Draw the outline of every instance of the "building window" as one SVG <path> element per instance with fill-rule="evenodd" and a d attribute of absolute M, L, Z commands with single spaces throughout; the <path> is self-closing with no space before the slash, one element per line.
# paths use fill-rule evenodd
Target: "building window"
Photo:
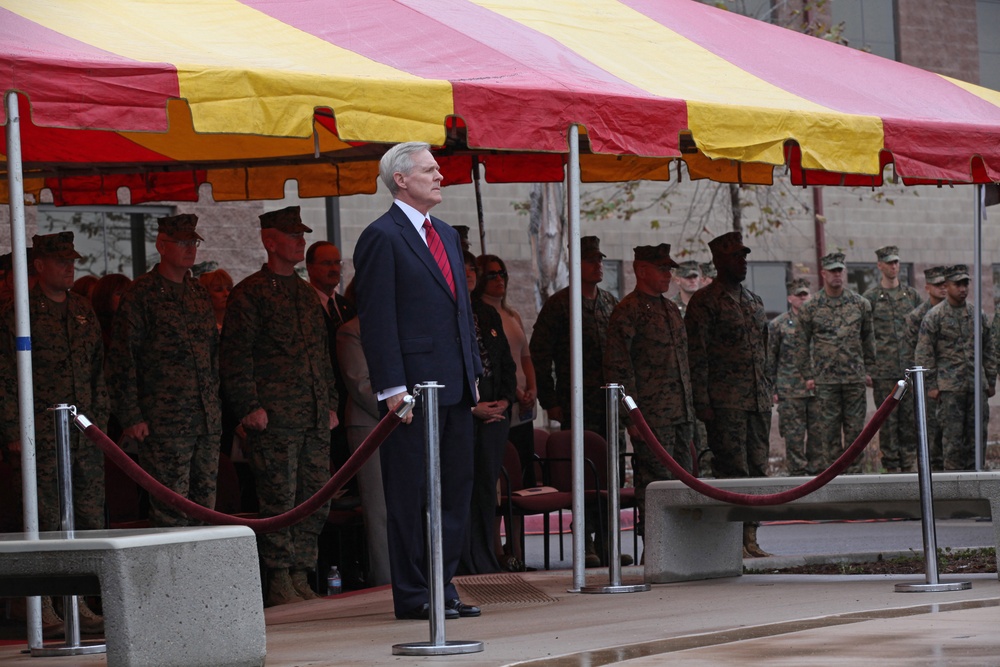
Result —
<path fill-rule="evenodd" d="M 173 206 L 134 206 L 58 207 L 42 204 L 37 211 L 37 233 L 42 235 L 72 230 L 76 249 L 84 257 L 77 262 L 77 276 L 89 274 L 100 277 L 112 273 L 122 273 L 133 279 L 145 272 L 158 258 L 155 248 L 156 228 L 156 218 L 174 214 Z"/>
<path fill-rule="evenodd" d="M 980 57 L 980 85 L 1000 91 L 1000 0 L 977 0 L 978 41 Z"/>
<path fill-rule="evenodd" d="M 786 285 L 790 271 L 790 264 L 782 262 L 749 262 L 747 276 L 744 282 L 745 287 L 762 298 L 768 318 L 773 318 L 787 310 L 787 294 Z"/>
<path fill-rule="evenodd" d="M 619 300 L 624 297 L 622 293 L 623 287 L 623 281 L 622 277 L 623 269 L 623 262 L 620 260 L 614 260 L 606 259 L 602 261 L 604 270 L 603 279 L 600 285 L 601 289 L 609 292 Z"/>
<path fill-rule="evenodd" d="M 830 5 L 832 24 L 844 24 L 843 36 L 851 47 L 869 51 L 874 54 L 893 60 L 897 59 L 894 9 L 892 0 L 831 0 Z"/>

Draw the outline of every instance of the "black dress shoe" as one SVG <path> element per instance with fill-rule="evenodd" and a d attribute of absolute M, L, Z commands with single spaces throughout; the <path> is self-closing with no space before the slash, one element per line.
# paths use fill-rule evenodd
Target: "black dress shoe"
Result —
<path fill-rule="evenodd" d="M 445 606 L 446 612 L 452 611 L 461 617 L 479 617 L 481 613 L 480 607 L 465 604 L 458 598 L 453 598 L 455 599 L 445 600 Z"/>
<path fill-rule="evenodd" d="M 397 619 L 404 620 L 429 620 L 430 616 L 430 611 L 428 602 L 424 604 L 401 614 L 396 614 Z M 445 619 L 452 619 L 459 618 L 460 614 L 458 610 L 445 607 Z M 476 615 L 478 615 L 478 609 Z"/>

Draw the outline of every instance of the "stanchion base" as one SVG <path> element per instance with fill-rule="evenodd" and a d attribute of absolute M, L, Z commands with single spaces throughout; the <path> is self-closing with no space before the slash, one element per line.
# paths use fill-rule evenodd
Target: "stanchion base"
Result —
<path fill-rule="evenodd" d="M 41 647 L 30 648 L 30 655 L 33 657 L 48 657 L 74 655 L 84 655 L 106 653 L 106 644 L 101 640 L 91 640 L 82 642 L 79 646 L 61 645 L 44 645 Z"/>
<path fill-rule="evenodd" d="M 896 592 L 942 592 L 966 590 L 971 589 L 971 582 L 966 581 L 960 582 L 943 582 L 935 584 L 926 583 L 896 584 L 894 588 Z"/>
<path fill-rule="evenodd" d="M 581 593 L 594 594 L 633 593 L 638 592 L 646 592 L 651 590 L 650 584 L 636 584 L 634 585 L 616 585 L 590 586 L 582 587 L 579 592 Z"/>
<path fill-rule="evenodd" d="M 397 644 L 392 646 L 392 655 L 434 656 L 439 655 L 450 655 L 474 653 L 484 651 L 484 644 L 480 641 L 462 641 L 448 640 L 443 645 L 426 642 L 420 642 Z"/>

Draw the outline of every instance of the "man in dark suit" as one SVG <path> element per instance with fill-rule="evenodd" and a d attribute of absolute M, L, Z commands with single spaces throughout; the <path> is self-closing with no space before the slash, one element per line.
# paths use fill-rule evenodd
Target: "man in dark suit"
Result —
<path fill-rule="evenodd" d="M 438 390 L 441 474 L 441 500 L 445 617 L 478 616 L 481 610 L 461 602 L 451 581 L 459 560 L 468 523 L 473 473 L 472 407 L 478 402 L 476 382 L 482 370 L 466 283 L 462 250 L 458 233 L 441 220 L 429 217 L 429 210 L 441 201 L 441 172 L 426 143 L 410 142 L 392 147 L 380 161 L 380 176 L 395 200 L 389 211 L 370 224 L 360 236 L 353 256 L 362 344 L 369 367 L 372 389 L 377 393 L 382 411 L 396 409 L 408 389 L 417 383 L 436 381 L 444 386 Z M 428 618 L 430 578 L 424 524 L 427 497 L 423 411 L 418 409 L 385 440 L 380 449 L 383 479 L 388 515 L 388 537 L 395 615 L 399 618 Z"/>

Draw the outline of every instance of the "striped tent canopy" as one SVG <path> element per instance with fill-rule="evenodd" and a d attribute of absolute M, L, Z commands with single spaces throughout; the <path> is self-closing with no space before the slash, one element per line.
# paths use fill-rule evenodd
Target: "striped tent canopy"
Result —
<path fill-rule="evenodd" d="M 418 139 L 442 147 L 438 155 L 448 183 L 468 182 L 473 159 L 483 163 L 488 182 L 563 180 L 569 125 L 582 127 L 581 169 L 584 181 L 669 179 L 676 160 L 683 160 L 691 177 L 730 182 L 771 183 L 775 166 L 784 165 L 795 184 L 879 185 L 889 163 L 905 183 L 980 183 L 1000 181 L 1000 93 L 686 0 L 59 0 L 0 0 L 0 87 L 18 93 L 25 191 L 37 200 L 46 189 L 56 204 L 116 204 L 123 187 L 130 202 L 197 200 L 199 188 L 208 183 L 215 200 L 282 198 L 286 180 L 296 180 L 301 197 L 373 192 L 378 158 L 389 143 Z"/>

